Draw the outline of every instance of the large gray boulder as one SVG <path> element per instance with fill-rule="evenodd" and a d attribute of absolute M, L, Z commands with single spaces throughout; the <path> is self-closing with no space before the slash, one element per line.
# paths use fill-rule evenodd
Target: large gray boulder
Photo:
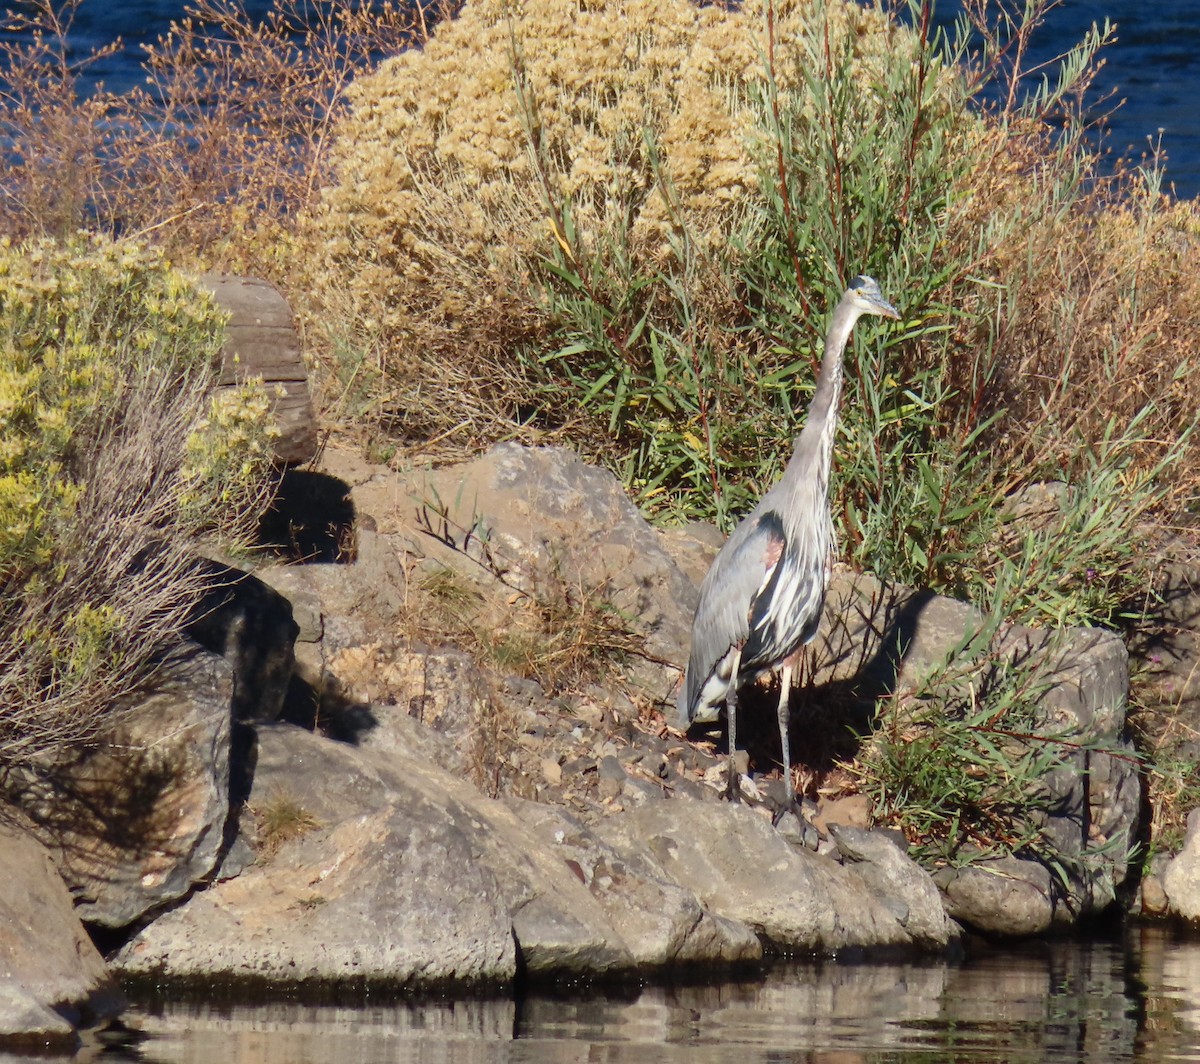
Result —
<path fill-rule="evenodd" d="M 666 801 L 646 804 L 622 816 L 598 823 L 595 831 L 621 855 L 640 855 L 666 879 L 690 891 L 712 912 L 750 925 L 765 943 L 778 952 L 833 953 L 852 948 L 944 950 L 956 936 L 955 928 L 944 918 L 939 929 L 928 915 L 908 929 L 907 904 L 898 897 L 890 903 L 853 868 L 791 845 L 761 814 L 741 804 Z"/>
<path fill-rule="evenodd" d="M 23 806 L 58 857 L 60 870 L 75 899 L 79 915 L 88 923 L 119 929 L 181 897 L 212 874 L 222 847 L 229 809 L 232 676 L 227 661 L 192 644 L 181 647 L 164 662 L 149 689 L 115 717 L 117 724 L 100 735 L 96 743 L 71 762 L 57 765 L 22 796 Z"/>
<path fill-rule="evenodd" d="M 259 837 L 260 861 L 234 878 L 219 882 L 145 928 L 113 962 L 123 971 L 178 976 L 234 976 L 283 981 L 367 978 L 405 985 L 510 981 L 516 973 L 517 955 L 528 973 L 582 977 L 688 965 L 758 958 L 760 945 L 748 929 L 705 913 L 695 898 L 604 851 L 597 859 L 602 844 L 547 808 L 489 800 L 464 781 L 404 751 L 363 749 L 326 740 L 295 727 L 263 728 L 250 807 L 262 825 L 272 819 L 272 806 L 284 802 L 301 811 L 310 830 L 269 853 L 269 838 Z M 608 862 L 597 877 L 596 862 Z"/>
<path fill-rule="evenodd" d="M 717 963 L 732 964 L 760 960 L 763 947 L 749 924 L 707 911 L 693 892 L 663 877 L 657 863 L 636 849 L 619 852 L 595 832 L 557 806 L 510 799 L 509 806 L 553 854 L 557 855 L 602 906 L 613 932 L 624 945 L 634 967 L 642 971 Z"/>
<path fill-rule="evenodd" d="M 632 678 L 665 700 L 676 679 L 675 670 L 652 666 L 650 659 L 677 663 L 686 657 L 692 615 L 697 601 L 697 589 L 676 564 L 659 536 L 646 522 L 613 474 L 585 463 L 569 449 L 499 444 L 471 463 L 407 476 L 404 490 L 415 516 L 398 524 L 413 540 L 421 526 L 441 536 L 447 549 L 467 555 L 511 585 L 532 592 L 554 583 L 600 597 L 634 626 L 644 642 L 648 658 L 633 669 Z M 420 536 L 420 548 L 441 559 L 432 535 Z"/>
<path fill-rule="evenodd" d="M 0 920 L 0 1052 L 11 1047 L 40 1051 L 73 1049 L 78 1041 L 77 1030 L 115 1015 L 123 1005 L 123 996 L 108 973 L 100 954 L 87 936 L 48 851 L 31 836 L 0 819 Z"/>
<path fill-rule="evenodd" d="M 872 894 L 891 911 L 915 945 L 934 950 L 941 950 L 958 937 L 958 930 L 949 919 L 940 894 L 932 878 L 910 857 L 903 843 L 884 832 L 833 824 L 829 829 L 843 864 L 857 873 Z"/>
<path fill-rule="evenodd" d="M 1195 809 L 1188 815 L 1186 840 L 1181 851 L 1168 862 L 1161 876 L 1161 884 L 1165 892 L 1170 912 L 1193 924 L 1200 923 L 1200 809 Z"/>
<path fill-rule="evenodd" d="M 479 861 L 472 790 L 449 777 L 432 782 L 437 773 L 413 762 L 395 764 L 283 724 L 260 731 L 255 785 L 248 804 L 259 820 L 259 861 L 235 877 L 217 883 L 146 927 L 119 952 L 112 964 L 123 972 L 177 977 L 234 978 L 280 983 L 374 980 L 410 987 L 510 982 L 516 973 L 516 958 L 510 914 L 495 874 Z"/>

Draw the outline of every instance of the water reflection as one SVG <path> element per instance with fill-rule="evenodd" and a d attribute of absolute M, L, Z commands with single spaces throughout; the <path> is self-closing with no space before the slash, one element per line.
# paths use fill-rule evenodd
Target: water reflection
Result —
<path fill-rule="evenodd" d="M 278 1003 L 260 1006 L 142 1005 L 129 1020 L 149 1037 L 135 1049 L 105 1059 L 135 1059 L 151 1064 L 251 1064 L 380 1064 L 398 1062 L 553 1064 L 579 1061 L 619 1064 L 662 1062 L 764 1064 L 907 1061 L 1086 1062 L 1200 1060 L 1200 943 L 1179 940 L 1161 929 L 1133 929 L 1120 941 L 1093 943 L 1037 943 L 1013 950 L 982 951 L 955 965 L 808 963 L 775 966 L 760 978 L 714 986 L 649 986 L 626 991 L 530 996 L 522 1000 L 396 1002 L 350 1007 Z"/>

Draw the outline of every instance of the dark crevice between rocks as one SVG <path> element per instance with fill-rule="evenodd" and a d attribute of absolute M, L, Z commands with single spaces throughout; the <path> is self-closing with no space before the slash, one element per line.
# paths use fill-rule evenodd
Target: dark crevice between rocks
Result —
<path fill-rule="evenodd" d="M 331 677 L 321 690 L 293 674 L 279 718 L 279 722 L 292 724 L 330 739 L 352 745 L 360 745 L 366 736 L 379 725 L 379 720 L 371 705 L 347 695 L 339 684 Z"/>

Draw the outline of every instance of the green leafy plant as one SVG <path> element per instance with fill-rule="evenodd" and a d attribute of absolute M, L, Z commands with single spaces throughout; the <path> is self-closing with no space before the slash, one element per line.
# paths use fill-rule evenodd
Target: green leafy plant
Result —
<path fill-rule="evenodd" d="M 926 674 L 913 690 L 901 692 L 889 705 L 848 770 L 863 792 L 871 796 L 877 817 L 900 828 L 911 843 L 912 855 L 928 867 L 957 866 L 999 856 L 1017 856 L 1042 862 L 1066 882 L 1071 871 L 1103 856 L 1114 840 L 1098 845 L 1081 839 L 1079 852 L 1065 852 L 1047 823 L 1064 799 L 1052 790 L 1051 781 L 1064 768 L 1074 777 L 1081 752 L 1100 752 L 1125 759 L 1130 755 L 1111 740 L 1055 726 L 1042 700 L 1055 681 L 1049 675 L 1057 655 L 1045 650 L 1023 660 L 996 648 L 999 613 L 994 612 L 937 667 Z"/>

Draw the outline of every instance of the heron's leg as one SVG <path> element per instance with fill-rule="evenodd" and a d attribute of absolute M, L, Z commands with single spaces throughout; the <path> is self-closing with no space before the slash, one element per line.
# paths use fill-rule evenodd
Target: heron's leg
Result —
<path fill-rule="evenodd" d="M 795 658 L 786 659 L 782 667 L 781 686 L 777 714 L 779 732 L 781 744 L 782 766 L 786 792 L 786 800 L 789 807 L 793 806 L 795 802 L 791 772 L 790 747 L 790 696 Z"/>
<path fill-rule="evenodd" d="M 739 774 L 736 767 L 736 720 L 738 696 L 738 676 L 740 664 L 740 647 L 735 647 L 733 653 L 731 675 L 726 696 L 726 706 L 728 733 L 728 756 L 726 798 L 732 802 L 740 802 L 740 789 Z"/>
<path fill-rule="evenodd" d="M 785 803 L 775 814 L 772 821 L 776 826 L 789 810 L 796 816 L 802 840 L 806 829 L 811 830 L 803 819 L 801 808 L 794 791 L 792 782 L 790 752 L 790 698 L 793 676 L 803 650 L 802 647 L 782 663 L 781 689 L 777 712 L 786 796 Z"/>

